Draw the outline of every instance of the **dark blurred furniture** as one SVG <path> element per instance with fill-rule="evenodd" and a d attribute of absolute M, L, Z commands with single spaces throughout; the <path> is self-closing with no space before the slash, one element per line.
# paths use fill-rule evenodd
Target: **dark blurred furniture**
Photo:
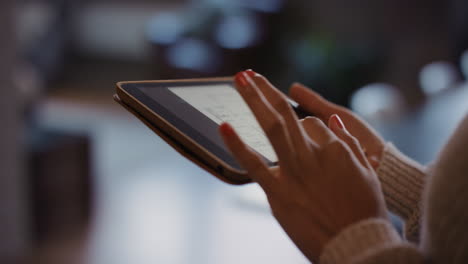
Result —
<path fill-rule="evenodd" d="M 32 237 L 36 245 L 56 239 L 62 239 L 83 229 L 87 226 L 91 214 L 92 192 L 91 141 L 87 135 L 79 134 L 71 134 L 66 132 L 41 128 L 30 129 L 29 136 L 31 140 L 28 146 L 28 182 L 30 190 Z"/>
<path fill-rule="evenodd" d="M 14 263 L 17 258 L 22 255 L 30 249 L 27 224 L 28 216 L 28 207 L 25 195 L 24 173 L 23 146 L 21 141 L 23 129 L 23 119 L 20 111 L 22 108 L 22 102 L 19 89 L 14 85 L 12 66 L 17 65 L 16 50 L 17 44 L 15 38 L 9 37 L 14 35 L 14 0 L 2 0 L 0 3 L 0 33 L 3 37 L 0 43 L 0 89 L 2 93 L 0 97 L 0 119 L 2 123 L 0 133 L 0 262 L 5 264 Z"/>

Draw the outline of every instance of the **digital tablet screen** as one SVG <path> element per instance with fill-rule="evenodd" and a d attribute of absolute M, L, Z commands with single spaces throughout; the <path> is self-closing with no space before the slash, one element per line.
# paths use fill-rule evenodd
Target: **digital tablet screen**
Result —
<path fill-rule="evenodd" d="M 277 157 L 263 131 L 245 102 L 234 87 L 232 81 L 204 81 L 185 82 L 134 82 L 122 83 L 121 87 L 141 104 L 152 110 L 167 122 L 208 151 L 234 168 L 243 170 L 227 148 L 219 132 L 219 125 L 223 122 L 229 122 L 245 142 L 265 159 L 269 166 L 277 165 Z"/>
<path fill-rule="evenodd" d="M 219 84 L 215 85 L 170 87 L 168 89 L 173 93 L 189 104 L 214 122 L 219 125 L 224 122 L 230 123 L 242 139 L 247 144 L 270 161 L 277 161 L 276 155 L 268 139 L 258 123 L 255 117 L 240 95 L 231 85 L 225 84 Z"/>

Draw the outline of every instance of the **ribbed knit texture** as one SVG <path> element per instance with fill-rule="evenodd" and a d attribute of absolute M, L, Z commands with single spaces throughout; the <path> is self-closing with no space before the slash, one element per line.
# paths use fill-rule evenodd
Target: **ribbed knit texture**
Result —
<path fill-rule="evenodd" d="M 405 222 L 405 237 L 409 240 L 417 242 L 419 236 L 420 222 L 421 200 L 423 188 L 426 176 L 425 171 L 425 167 L 412 160 L 403 154 L 391 143 L 387 143 L 385 147 L 380 165 L 377 170 L 377 174 L 380 180 L 385 199 L 389 210 L 401 217 Z"/>
<path fill-rule="evenodd" d="M 415 245 L 405 242 L 401 242 L 403 243 L 388 245 L 390 246 L 383 248 L 385 249 L 380 248 L 376 250 L 368 250 L 364 252 L 359 256 L 355 258 L 353 264 L 420 264 L 425 263 L 423 256 Z"/>
<path fill-rule="evenodd" d="M 358 264 L 385 264 L 396 263 L 400 264 L 441 263 L 468 263 L 468 116 L 467 114 L 429 172 L 429 176 L 424 176 L 424 168 L 406 157 L 389 144 L 385 149 L 382 162 L 378 172 L 386 197 L 388 207 L 406 220 L 406 233 L 417 234 L 419 230 L 419 223 L 422 222 L 421 241 L 419 247 L 407 242 L 399 241 L 392 226 L 386 220 L 374 219 L 364 220 L 354 224 L 342 231 L 325 246 L 321 258 L 322 264 L 343 264 L 347 263 Z M 421 208 L 420 204 L 424 204 L 423 221 L 419 220 Z M 421 197 L 423 181 L 427 182 L 423 196 Z"/>
<path fill-rule="evenodd" d="M 325 264 L 338 263 L 342 264 L 347 263 L 351 263 L 364 252 L 377 251 L 384 248 L 389 247 L 393 244 L 399 244 L 401 240 L 398 234 L 389 221 L 382 219 L 367 219 L 352 225 L 342 231 L 327 244 L 322 253 L 320 260 L 320 264 Z"/>

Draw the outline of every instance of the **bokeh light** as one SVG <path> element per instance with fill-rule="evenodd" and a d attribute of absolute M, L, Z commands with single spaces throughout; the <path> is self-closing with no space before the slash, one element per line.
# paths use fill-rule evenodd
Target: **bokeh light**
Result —
<path fill-rule="evenodd" d="M 449 88 L 455 84 L 457 80 L 457 71 L 454 65 L 448 62 L 442 61 L 431 63 L 423 67 L 420 73 L 420 84 L 422 89 L 425 93 L 429 95 L 437 93 Z"/>
<path fill-rule="evenodd" d="M 183 31 L 184 27 L 184 22 L 183 18 L 174 13 L 167 12 L 159 14 L 153 18 L 148 22 L 147 35 L 150 41 L 157 43 L 164 44 L 168 45 L 174 43 L 181 35 Z"/>
<path fill-rule="evenodd" d="M 404 110 L 405 106 L 402 95 L 400 93 L 395 87 L 385 83 L 374 83 L 365 86 L 356 91 L 352 96 L 351 101 L 351 109 L 367 119 L 386 118 L 394 118 L 400 115 Z"/>
<path fill-rule="evenodd" d="M 217 55 L 217 49 L 208 43 L 198 39 L 188 38 L 181 40 L 169 48 L 167 55 L 168 61 L 174 66 L 182 69 L 197 70 L 204 72 L 210 72 L 215 70 L 219 63 Z"/>
<path fill-rule="evenodd" d="M 259 33 L 258 26 L 255 20 L 255 18 L 247 15 L 234 15 L 230 16 L 224 17 L 218 25 L 215 33 L 215 37 L 220 46 L 230 49 L 239 49 L 248 47 L 253 45 Z"/>

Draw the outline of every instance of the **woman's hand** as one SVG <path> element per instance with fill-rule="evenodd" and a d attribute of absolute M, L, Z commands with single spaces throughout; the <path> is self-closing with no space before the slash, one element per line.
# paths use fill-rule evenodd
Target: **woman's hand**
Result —
<path fill-rule="evenodd" d="M 291 86 L 289 93 L 289 96 L 298 103 L 306 111 L 321 119 L 326 124 L 333 114 L 339 115 L 342 119 L 350 133 L 356 137 L 360 142 L 366 156 L 369 162 L 375 170 L 378 167 L 385 144 L 385 142 L 377 132 L 373 129 L 363 120 L 351 111 L 345 108 L 332 103 L 322 97 L 308 88 L 300 84 L 296 83 Z"/>
<path fill-rule="evenodd" d="M 229 124 L 222 124 L 220 130 L 225 142 L 235 157 L 253 180 L 259 183 L 267 195 L 273 214 L 290 237 L 305 255 L 312 261 L 317 260 L 325 244 L 346 227 L 361 220 L 369 218 L 387 218 L 386 209 L 379 183 L 374 171 L 368 162 L 356 139 L 348 132 L 337 115 L 330 116 L 328 128 L 320 119 L 313 117 L 306 118 L 301 125 L 282 93 L 275 89 L 264 77 L 251 71 L 236 74 L 236 87 L 253 112 L 271 142 L 279 160 L 279 167 L 269 168 L 260 156 L 243 142 Z"/>

